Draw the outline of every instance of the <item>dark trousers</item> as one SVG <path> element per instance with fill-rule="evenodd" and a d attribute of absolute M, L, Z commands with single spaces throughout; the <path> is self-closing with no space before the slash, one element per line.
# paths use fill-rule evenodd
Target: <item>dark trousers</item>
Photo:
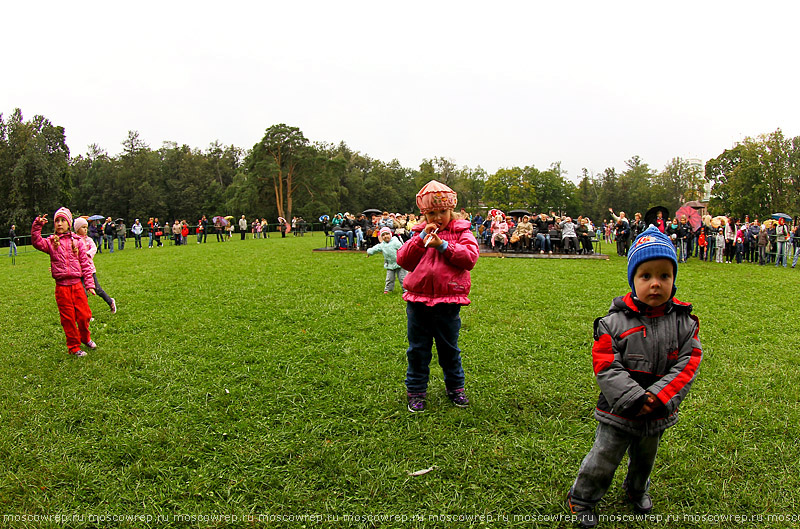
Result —
<path fill-rule="evenodd" d="M 439 364 L 443 368 L 445 387 L 450 391 L 464 387 L 465 377 L 461 360 L 461 351 L 458 347 L 458 339 L 461 326 L 460 305 L 443 303 L 430 307 L 422 303 L 407 302 L 407 330 L 409 346 L 407 351 L 408 367 L 405 381 L 408 392 L 426 392 L 430 374 L 430 363 L 432 359 L 432 347 L 435 340 Z"/>

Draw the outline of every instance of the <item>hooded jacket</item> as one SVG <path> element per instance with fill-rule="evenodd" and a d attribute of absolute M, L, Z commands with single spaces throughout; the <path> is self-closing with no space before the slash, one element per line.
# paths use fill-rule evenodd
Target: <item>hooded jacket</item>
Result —
<path fill-rule="evenodd" d="M 411 302 L 420 302 L 431 307 L 442 302 L 466 305 L 470 303 L 468 296 L 471 286 L 470 270 L 475 266 L 479 255 L 479 248 L 476 240 L 470 230 L 470 223 L 464 219 L 453 220 L 436 234 L 447 244 L 436 248 L 424 246 L 423 238 L 419 235 L 426 225 L 423 221 L 412 229 L 414 236 L 401 247 L 397 254 L 397 262 L 401 267 L 409 272 L 402 284 L 406 290 L 402 299 Z"/>
<path fill-rule="evenodd" d="M 607 315 L 595 320 L 592 354 L 596 379 L 601 391 L 595 412 L 595 418 L 601 422 L 639 436 L 656 436 L 678 421 L 678 407 L 688 393 L 702 359 L 702 347 L 698 337 L 699 321 L 691 312 L 692 306 L 672 298 L 662 307 L 652 309 L 629 294 L 614 299 Z M 663 404 L 649 414 L 637 417 L 645 402 L 648 390 Z"/>
<path fill-rule="evenodd" d="M 403 243 L 398 238 L 393 236 L 388 243 L 383 241 L 367 249 L 367 255 L 370 256 L 376 253 L 381 252 L 384 258 L 384 268 L 392 270 L 396 270 L 401 268 L 397 263 L 397 251 L 401 248 Z"/>
<path fill-rule="evenodd" d="M 41 238 L 42 224 L 34 221 L 31 232 L 33 247 L 49 255 L 51 262 L 51 273 L 57 285 L 66 286 L 77 284 L 83 279 L 85 289 L 94 289 L 95 285 L 92 273 L 92 263 L 79 236 L 71 232 L 60 235 L 55 234 L 45 239 Z"/>

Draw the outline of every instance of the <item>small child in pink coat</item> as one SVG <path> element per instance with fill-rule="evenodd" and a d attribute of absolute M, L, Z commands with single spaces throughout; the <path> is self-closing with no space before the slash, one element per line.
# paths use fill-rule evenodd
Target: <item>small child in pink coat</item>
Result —
<path fill-rule="evenodd" d="M 479 255 L 478 243 L 471 231 L 469 221 L 457 219 L 452 215 L 457 202 L 456 192 L 434 179 L 422 188 L 415 198 L 424 219 L 412 229 L 412 237 L 397 252 L 397 263 L 408 272 L 402 284 L 406 291 L 402 298 L 407 301 L 407 328 L 409 347 L 407 351 L 408 367 L 406 381 L 409 412 L 422 412 L 425 408 L 433 344 L 435 340 L 439 363 L 443 370 L 447 396 L 457 407 L 467 407 L 469 402 L 464 390 L 465 380 L 458 341 L 461 326 L 460 307 L 470 303 L 468 296 L 471 286 L 470 270 L 475 266 Z"/>
<path fill-rule="evenodd" d="M 96 294 L 100 296 L 109 306 L 112 314 L 116 314 L 117 308 L 115 299 L 110 297 L 102 288 L 98 281 L 96 270 L 93 259 L 97 251 L 97 248 L 93 240 L 87 235 L 88 225 L 88 221 L 82 217 L 78 217 L 74 222 L 75 233 L 80 237 L 86 251 L 90 258 L 92 276 L 94 280 Z"/>
<path fill-rule="evenodd" d="M 55 295 L 62 325 L 65 333 L 69 354 L 81 357 L 86 356 L 86 352 L 81 349 L 81 342 L 92 350 L 98 346 L 92 341 L 89 329 L 89 323 L 92 315 L 84 289 L 84 285 L 92 295 L 95 295 L 95 286 L 91 271 L 91 261 L 79 237 L 70 231 L 72 224 L 72 215 L 69 209 L 62 207 L 54 215 L 54 234 L 46 239 L 41 236 L 42 228 L 47 222 L 46 215 L 36 217 L 32 226 L 32 243 L 35 248 L 49 255 L 51 263 L 51 274 L 56 282 Z"/>

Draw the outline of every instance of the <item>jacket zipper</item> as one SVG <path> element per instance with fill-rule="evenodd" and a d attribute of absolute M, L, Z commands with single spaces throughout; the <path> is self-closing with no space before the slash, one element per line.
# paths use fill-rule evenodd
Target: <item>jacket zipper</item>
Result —
<path fill-rule="evenodd" d="M 643 337 L 647 338 L 646 337 L 646 326 L 642 325 L 642 326 L 635 327 L 628 330 L 622 333 L 619 337 L 621 339 L 625 337 L 635 333 L 641 330 L 643 333 Z"/>

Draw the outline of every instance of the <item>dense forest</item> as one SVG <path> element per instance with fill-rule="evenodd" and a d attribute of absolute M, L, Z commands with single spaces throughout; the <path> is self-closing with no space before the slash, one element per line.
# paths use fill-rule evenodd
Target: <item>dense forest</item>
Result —
<path fill-rule="evenodd" d="M 248 149 L 216 142 L 203 149 L 167 142 L 155 150 L 135 131 L 128 131 L 121 154 L 112 156 L 95 144 L 86 153 L 73 156 L 68 146 L 64 129 L 39 114 L 26 121 L 18 108 L 7 119 L 0 113 L 0 224 L 17 223 L 19 232 L 26 232 L 36 214 L 53 212 L 65 204 L 77 214 L 97 214 L 128 219 L 157 216 L 163 220 L 185 219 L 193 223 L 202 215 L 233 214 L 268 218 L 300 216 L 313 221 L 322 214 L 378 208 L 401 212 L 415 211 L 414 193 L 426 182 L 435 178 L 457 190 L 460 205 L 473 212 L 491 207 L 503 209 L 525 208 L 535 212 L 554 211 L 575 216 L 582 214 L 600 220 L 607 216 L 608 207 L 629 212 L 645 210 L 654 205 L 663 205 L 674 212 L 683 202 L 700 199 L 707 181 L 713 185 L 709 209 L 713 214 L 764 215 L 779 211 L 795 216 L 800 210 L 800 137 L 785 138 L 781 130 L 746 139 L 705 164 L 705 171 L 677 156 L 658 171 L 636 156 L 632 156 L 621 171 L 611 167 L 596 175 L 584 170 L 576 184 L 565 175 L 558 161 L 543 169 L 532 166 L 503 168 L 490 175 L 480 167 L 460 167 L 448 157 L 425 158 L 417 169 L 404 167 L 396 160 L 380 161 L 342 144 L 311 142 L 298 128 L 280 124 L 268 126 L 262 139 Z"/>

